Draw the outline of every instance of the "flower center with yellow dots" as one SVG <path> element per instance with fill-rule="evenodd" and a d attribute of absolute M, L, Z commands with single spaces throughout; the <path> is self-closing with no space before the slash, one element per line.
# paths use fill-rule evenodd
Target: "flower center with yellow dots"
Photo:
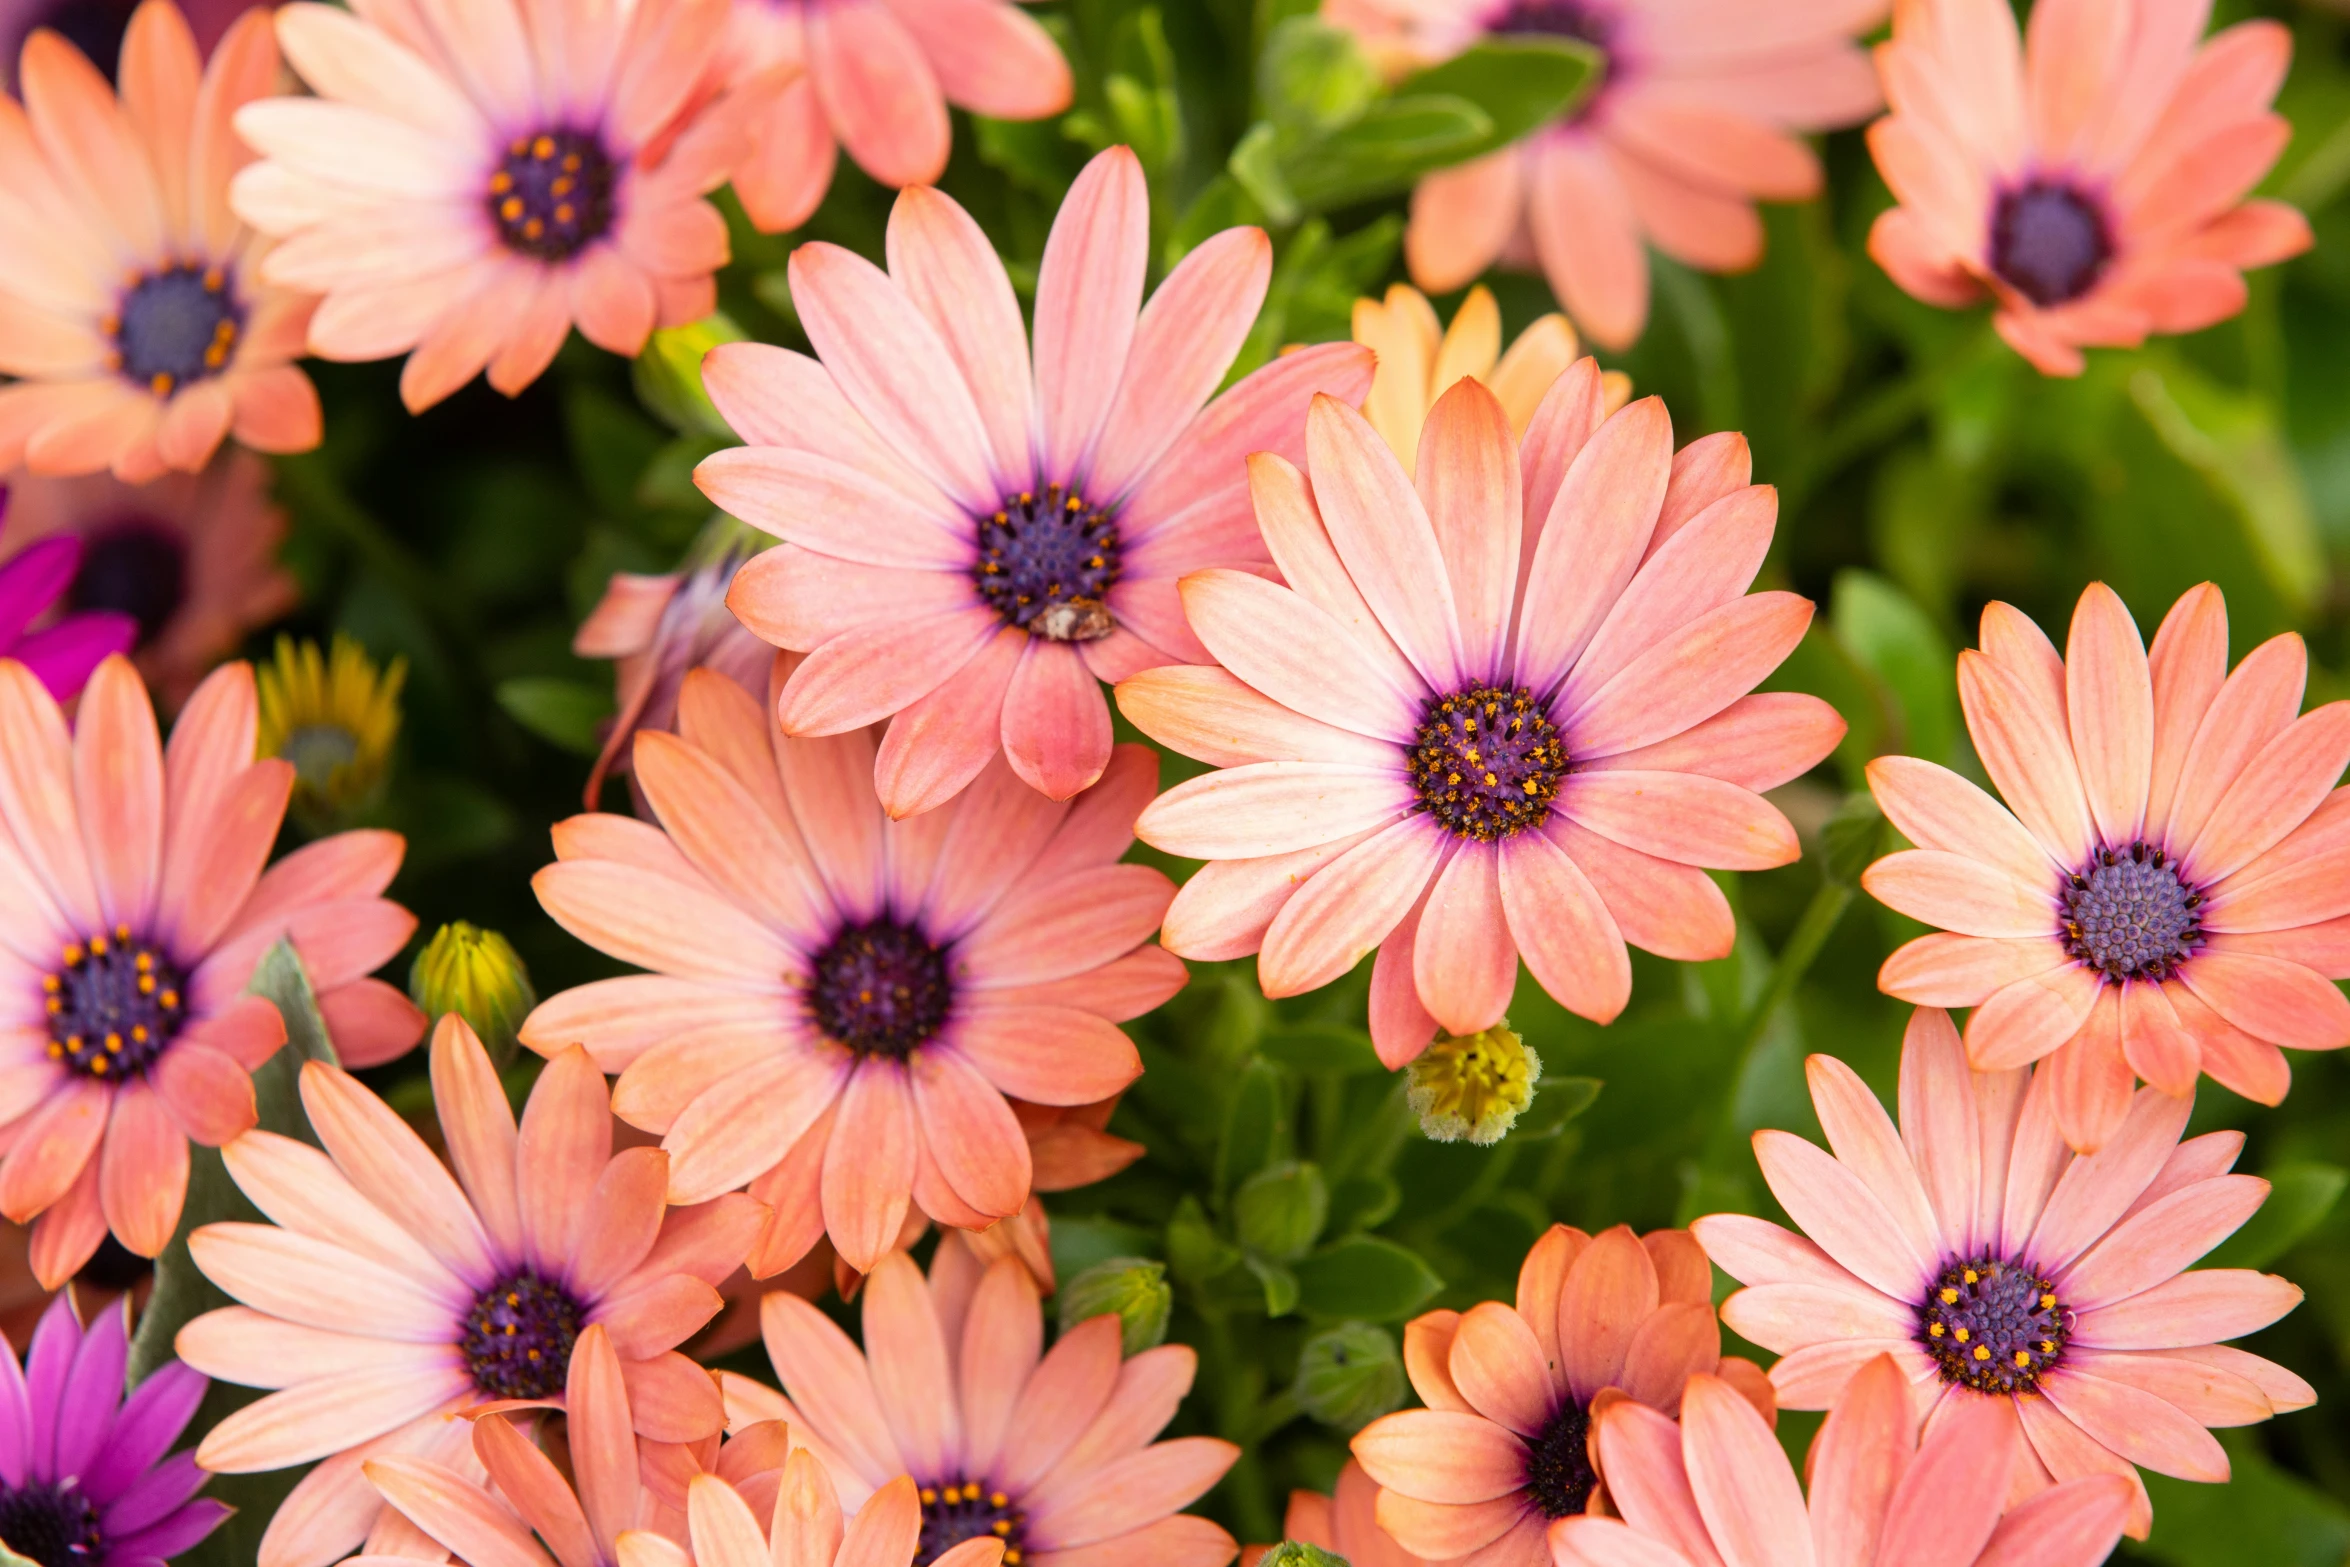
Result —
<path fill-rule="evenodd" d="M 1948 1264 L 1918 1304 L 1919 1342 L 1939 1368 L 1943 1379 L 1983 1393 L 2015 1394 L 2035 1392 L 2042 1377 L 2060 1362 L 2069 1336 L 2072 1314 L 2064 1308 L 2051 1283 L 2033 1268 L 2011 1260 L 1983 1257 Z"/>
<path fill-rule="evenodd" d="M 981 597 L 1010 625 L 1051 641 L 1097 641 L 1115 629 L 1105 600 L 1121 573 L 1121 542 L 1110 513 L 1073 489 L 1055 482 L 1040 489 L 1007 495 L 993 513 L 977 518 L 978 561 L 974 572 Z"/>
<path fill-rule="evenodd" d="M 1019 1567 L 1024 1555 L 1025 1514 L 1015 1508 L 1011 1496 L 977 1479 L 921 1488 L 919 1495 L 922 1522 L 920 1536 L 912 1567 L 926 1567 L 953 1547 L 973 1538 L 995 1538 L 1005 1542 L 1004 1567 Z"/>
<path fill-rule="evenodd" d="M 1566 775 L 1568 758 L 1563 738 L 1527 687 L 1507 688 L 1479 684 L 1430 701 L 1407 755 L 1407 770 L 1422 807 L 1454 835 L 1481 841 L 1504 840 L 1545 819 Z"/>
<path fill-rule="evenodd" d="M 113 363 L 122 375 L 160 397 L 167 397 L 183 386 L 222 373 L 233 354 L 243 325 L 243 314 L 222 268 L 176 264 L 132 277 L 113 316 L 103 324 L 113 343 Z"/>
<path fill-rule="evenodd" d="M 506 1399 L 544 1399 L 562 1394 L 566 1384 L 570 1356 L 583 1325 L 583 1308 L 564 1286 L 524 1267 L 481 1292 L 464 1319 L 458 1346 L 466 1368 L 478 1389 L 488 1397 Z"/>
<path fill-rule="evenodd" d="M 59 968 L 43 979 L 50 1059 L 99 1081 L 119 1081 L 146 1071 L 186 1021 L 185 978 L 161 948 L 135 938 L 128 925 L 118 925 L 112 930 L 64 946 Z"/>
<path fill-rule="evenodd" d="M 485 203 L 499 236 L 509 249 L 541 261 L 565 262 L 608 231 L 612 224 L 615 166 L 596 133 L 569 129 L 549 129 L 513 140 L 489 178 Z"/>

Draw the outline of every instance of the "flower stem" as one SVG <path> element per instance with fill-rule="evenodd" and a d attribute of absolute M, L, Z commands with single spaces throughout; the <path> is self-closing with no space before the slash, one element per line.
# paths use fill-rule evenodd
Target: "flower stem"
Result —
<path fill-rule="evenodd" d="M 1793 994 L 1852 900 L 1853 892 L 1851 885 L 1824 878 L 1780 952 L 1764 989 L 1745 1019 L 1740 1046 L 1741 1064 L 1757 1049 L 1776 1012 Z"/>

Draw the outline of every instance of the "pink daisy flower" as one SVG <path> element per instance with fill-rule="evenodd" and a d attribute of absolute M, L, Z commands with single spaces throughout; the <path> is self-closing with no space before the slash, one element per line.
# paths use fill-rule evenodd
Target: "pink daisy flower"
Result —
<path fill-rule="evenodd" d="M 1602 376 L 1587 358 L 1558 379 L 1519 446 L 1497 399 L 1475 380 L 1458 381 L 1429 414 L 1415 487 L 1371 424 L 1332 397 L 1316 398 L 1307 426 L 1310 480 L 1278 454 L 1250 459 L 1257 522 L 1287 587 L 1248 570 L 1201 570 L 1181 582 L 1192 630 L 1222 668 L 1164 667 L 1119 686 L 1120 711 L 1151 738 L 1222 769 L 1179 785 L 1143 812 L 1137 834 L 1163 851 L 1206 861 L 1169 910 L 1163 941 L 1177 955 L 1215 961 L 1256 953 L 1266 995 L 1291 996 L 1337 979 L 1375 947 L 1370 1031 L 1390 1067 L 1415 1059 L 1439 1030 L 1472 1035 L 1504 1017 L 1522 958 L 1539 983 L 1566 1007 L 1604 1023 L 1625 1006 L 1632 980 L 1625 942 L 1681 960 L 1728 953 L 1734 921 L 1705 868 L 1761 869 L 1797 858 L 1795 830 L 1759 793 L 1805 772 L 1834 748 L 1844 724 L 1809 695 L 1747 695 L 1803 637 L 1813 606 L 1793 593 L 1746 593 L 1775 529 L 1776 492 L 1750 484 L 1744 439 L 1715 435 L 1674 454 L 1669 416 L 1653 396 L 1603 418 Z"/>
<path fill-rule="evenodd" d="M 81 567 L 84 551 L 79 540 L 64 538 L 41 542 L 0 564 L 0 655 L 24 665 L 51 695 L 64 702 L 77 695 L 97 665 L 107 657 L 127 652 L 137 637 L 137 624 L 127 615 L 104 611 L 67 612 L 35 631 L 26 630 L 66 597 Z M 0 489 L 0 517 L 6 516 L 7 492 Z"/>
<path fill-rule="evenodd" d="M 130 483 L 203 467 L 226 436 L 270 453 L 306 450 L 319 442 L 322 416 L 314 388 L 295 364 L 313 302 L 260 277 L 266 245 L 228 209 L 228 182 L 248 156 L 229 125 L 241 106 L 275 90 L 278 63 L 266 13 L 249 13 L 230 28 L 206 67 L 183 15 L 167 0 L 149 0 L 136 13 L 123 40 L 123 95 L 66 39 L 44 28 L 25 40 L 20 77 L 25 104 L 0 97 L 0 161 L 10 172 L 0 196 L 0 371 L 20 379 L 0 390 L 0 472 L 22 463 L 41 473 L 76 474 L 109 469 Z"/>
<path fill-rule="evenodd" d="M 2128 1487 L 2111 1475 L 2075 1478 L 2008 1512 L 2006 1474 L 2029 1457 L 2013 1416 L 1997 1405 L 1976 1405 L 1929 1423 L 1921 1438 L 1910 1389 L 1889 1357 L 1878 1356 L 1859 1372 L 1814 1439 L 1807 1465 L 1808 1499 L 1779 1440 L 1743 1399 L 1716 1378 L 1692 1377 L 1678 1424 L 1636 1403 L 1619 1404 L 1600 1417 L 1594 1438 L 1620 1518 L 1572 1518 L 1554 1525 L 1549 1539 L 1556 1567 L 1812 1567 L 1865 1567 L 1930 1562 L 1960 1567 L 2097 1567 L 2117 1544 L 2128 1507 Z"/>
<path fill-rule="evenodd" d="M 899 1475 L 910 1475 L 918 1491 L 920 1526 L 913 1567 L 962 1566 L 955 1549 L 980 1538 L 1003 1541 L 1003 1567 L 1226 1567 L 1238 1548 L 1222 1527 L 1179 1511 L 1210 1490 L 1240 1455 L 1234 1444 L 1206 1436 L 1152 1442 L 1192 1386 L 1198 1355 L 1188 1346 L 1165 1344 L 1121 1361 L 1119 1321 L 1110 1313 L 1065 1331 L 1044 1353 L 1041 1303 L 1032 1277 L 1014 1258 L 1000 1259 L 965 1292 L 927 1281 L 905 1253 L 892 1253 L 872 1271 L 862 1301 L 864 1352 L 812 1304 L 786 1293 L 767 1297 L 763 1333 L 785 1392 L 723 1374 L 730 1422 L 779 1418 L 824 1465 L 846 1506 L 869 1507 Z"/>
<path fill-rule="evenodd" d="M 126 614 L 137 624 L 132 659 L 166 711 L 178 711 L 207 674 L 254 630 L 281 618 L 298 603 L 298 585 L 276 558 L 287 529 L 286 515 L 270 499 L 270 464 L 242 448 L 229 447 L 196 474 L 171 473 L 141 485 L 128 485 L 106 473 L 61 478 L 22 473 L 11 479 L 11 503 L 0 536 L 0 551 L 28 551 L 47 539 L 79 539 L 83 553 L 63 600 L 70 609 Z"/>
<path fill-rule="evenodd" d="M 1950 771 L 1913 758 L 1883 757 L 1869 764 L 1870 786 L 1892 822 L 1916 846 L 1872 864 L 1862 884 L 1889 907 L 1943 929 L 1896 950 L 1878 976 L 1885 992 L 1925 1006 L 1971 1007 L 1965 1038 L 1975 1067 L 2004 1070 L 2049 1057 L 2057 1120 L 2075 1149 L 2094 1151 L 2122 1124 L 2136 1077 L 2179 1097 L 2192 1093 L 2199 1071 L 2264 1104 L 2282 1100 L 2291 1076 L 2278 1046 L 2329 1050 L 2350 1043 L 2350 1003 L 2329 979 L 2350 974 L 2350 793 L 2333 787 L 2350 761 L 2350 701 L 2300 713 L 2308 656 L 2297 634 L 2278 635 L 2228 670 L 2225 601 L 2209 583 L 2188 592 L 2167 615 L 2149 654 L 2120 598 L 2094 583 L 2078 603 L 2064 659 L 2031 621 L 2000 602 L 1984 610 L 1980 650 L 1960 654 L 1958 688 L 1974 745 L 2007 808 Z"/>
<path fill-rule="evenodd" d="M 1882 100 L 1856 37 L 1881 22 L 1888 0 L 1362 0 L 1325 0 L 1325 16 L 1359 34 L 1375 55 L 1400 72 L 1447 58 L 1486 36 L 1570 37 L 1602 52 L 1604 74 L 1574 113 L 1497 152 L 1421 179 L 1412 199 L 1404 253 L 1414 282 L 1433 294 L 1458 290 L 1496 263 L 1539 268 L 1578 327 L 1601 347 L 1621 352 L 1641 336 L 1650 306 L 1647 244 L 1692 267 L 1721 272 L 1743 271 L 1759 262 L 1765 239 L 1754 201 L 1808 201 L 1821 189 L 1821 170 L 1802 133 L 1853 124 L 1875 113 Z"/>
<path fill-rule="evenodd" d="M 681 691 L 678 734 L 639 733 L 633 771 L 660 824 L 589 814 L 555 827 L 557 860 L 533 879 L 547 912 L 582 941 L 654 973 L 595 982 L 548 999 L 523 1024 L 522 1042 L 548 1055 L 579 1042 L 616 1082 L 613 1108 L 628 1123 L 663 1136 L 673 1202 L 698 1203 L 744 1185 L 774 1213 L 748 1264 L 757 1278 L 781 1272 L 827 1234 L 848 1266 L 865 1272 L 898 1243 L 914 1207 L 943 1224 L 981 1229 L 1021 1210 L 1034 1184 L 1031 1148 L 1005 1095 L 1045 1104 L 1088 1104 L 1120 1091 L 1142 1070 L 1135 1047 L 1115 1025 L 1165 1001 L 1186 979 L 1182 963 L 1146 942 L 1174 891 L 1160 871 L 1117 863 L 1156 784 L 1156 756 L 1145 746 L 1120 747 L 1101 782 L 1073 805 L 1045 800 L 996 762 L 950 808 L 892 823 L 871 790 L 876 737 L 865 729 L 820 739 L 786 739 L 757 703 L 727 678 L 697 669 Z"/>
<path fill-rule="evenodd" d="M 951 138 L 948 105 L 998 119 L 1031 120 L 1058 114 L 1071 105 L 1072 74 L 1049 33 L 1007 0 L 734 0 L 722 59 L 732 81 L 783 67 L 793 80 L 755 126 L 752 149 L 732 179 L 752 223 L 770 233 L 799 227 L 814 213 L 830 186 L 841 147 L 876 181 L 891 187 L 934 184 L 947 166 Z"/>
<path fill-rule="evenodd" d="M 1310 1544 L 1339 1556 L 1354 1567 L 1422 1567 L 1423 1560 L 1404 1548 L 1377 1523 L 1376 1506 L 1380 1490 L 1357 1461 L 1350 1459 L 1340 1470 L 1331 1495 L 1301 1489 L 1292 1491 L 1283 1522 L 1283 1540 Z M 1270 1547 L 1250 1546 L 1242 1551 L 1240 1567 L 1255 1567 Z"/>
<path fill-rule="evenodd" d="M 650 1148 L 611 1153 L 612 1123 L 602 1077 L 577 1049 L 551 1060 L 533 1089 L 519 1128 L 484 1049 L 454 1013 L 440 1023 L 430 1053 L 434 1096 L 454 1175 L 393 1110 L 342 1070 L 312 1061 L 301 1072 L 302 1103 L 324 1149 L 256 1129 L 223 1150 L 231 1178 L 272 1223 L 209 1223 L 190 1236 L 190 1253 L 203 1274 L 241 1304 L 196 1317 L 177 1336 L 179 1358 L 216 1379 L 274 1391 L 211 1428 L 197 1458 L 214 1472 L 251 1473 L 325 1460 L 303 1478 L 273 1516 L 259 1553 L 260 1567 L 315 1567 L 342 1557 L 370 1531 L 381 1505 L 362 1470 L 370 1460 L 403 1455 L 452 1462 L 468 1451 L 466 1411 L 564 1406 L 574 1346 L 599 1323 L 617 1355 L 637 1431 L 672 1444 L 716 1434 L 723 1413 L 708 1375 L 674 1349 L 719 1311 L 715 1282 L 736 1266 L 765 1215 L 741 1196 L 668 1213 L 668 1157 Z"/>
<path fill-rule="evenodd" d="M 914 1479 L 904 1474 L 874 1493 L 853 1516 L 844 1517 L 835 1489 L 821 1462 L 805 1447 L 791 1451 L 774 1502 L 762 1509 L 759 1499 L 716 1473 L 694 1477 L 686 1494 L 691 1553 L 668 1538 L 639 1533 L 622 1536 L 618 1567 L 771 1567 L 780 1562 L 800 1567 L 909 1567 L 918 1560 L 954 1567 L 995 1567 L 1009 1555 L 1004 1540 L 986 1535 L 968 1539 L 932 1557 L 923 1557 L 923 1510 Z"/>
<path fill-rule="evenodd" d="M 2007 0 L 1905 0 L 1876 59 L 1893 112 L 1869 127 L 1869 146 L 1899 204 L 1875 220 L 1869 251 L 1903 289 L 1927 303 L 1954 309 L 1990 296 L 2000 336 L 2046 375 L 2079 375 L 2085 346 L 2137 346 L 2151 333 L 2195 332 L 2241 312 L 2247 297 L 2242 270 L 2281 262 L 2311 246 L 2310 226 L 2296 209 L 2274 200 L 2245 201 L 2285 148 L 2291 126 L 2269 108 L 2291 62 L 2291 32 L 2275 20 L 2244 21 L 2201 43 L 2210 5 L 2159 0 L 2038 0 L 2023 47 Z"/>
<path fill-rule="evenodd" d="M 2152 1514 L 2134 1465 L 2188 1480 L 2225 1481 L 2229 1461 L 2206 1427 L 2246 1425 L 2315 1401 L 2308 1384 L 2279 1366 L 2219 1343 L 2262 1328 L 2292 1309 L 2302 1292 L 2282 1279 L 2238 1269 L 2184 1270 L 2258 1210 L 2269 1183 L 2229 1171 L 2245 1139 L 2234 1131 L 2181 1140 L 2190 1102 L 2149 1090 L 2138 1092 L 2115 1136 L 2094 1156 L 2071 1153 L 2058 1130 L 2055 1071 L 1972 1072 L 1946 1013 L 1920 1008 L 1908 1027 L 1901 1061 L 1899 1129 L 1853 1072 L 1829 1056 L 1808 1058 L 1811 1093 L 1834 1155 L 1782 1131 L 1757 1131 L 1753 1145 L 1768 1186 L 1805 1235 L 1750 1216 L 1709 1215 L 1692 1228 L 1714 1262 L 1748 1286 L 1723 1303 L 1722 1319 L 1747 1339 L 1785 1356 L 1770 1371 L 1781 1402 L 1792 1408 L 1828 1408 L 1863 1365 L 1889 1354 L 1916 1389 L 1932 1422 L 1966 1418 L 1969 1405 L 2012 1403 L 2028 1442 L 2013 1478 L 2018 1499 L 2060 1482 L 2105 1472 L 2130 1478 L 2132 1535 L 2143 1538 Z"/>
<path fill-rule="evenodd" d="M 723 182 L 744 149 L 743 118 L 766 101 L 768 85 L 755 82 L 713 100 L 695 90 L 712 66 L 725 26 L 726 0 L 650 0 L 624 7 L 583 0 L 475 0 L 455 11 L 398 0 L 363 0 L 355 12 L 312 2 L 282 6 L 275 25 L 287 58 L 317 95 L 254 103 L 236 115 L 236 129 L 264 158 L 238 175 L 232 195 L 239 215 L 282 241 L 263 268 L 270 280 L 325 296 L 309 326 L 309 351 L 332 360 L 371 360 L 407 353 L 400 392 L 412 412 L 439 402 L 486 368 L 491 385 L 512 396 L 540 376 L 574 324 L 599 348 L 634 356 L 655 327 L 692 322 L 715 308 L 713 272 L 729 258 L 724 222 L 703 196 Z"/>
<path fill-rule="evenodd" d="M 955 796 L 1002 750 L 1021 780 L 1059 800 L 1098 780 L 1112 755 L 1109 712 L 1096 684 L 1157 665 L 1209 659 L 1185 624 L 1175 582 L 1204 565 L 1261 565 L 1266 557 L 1247 514 L 1244 457 L 1268 449 L 1301 456 L 1304 407 L 1317 391 L 1359 402 L 1370 384 L 1371 354 L 1352 344 L 1322 344 L 1278 359 L 1210 401 L 1253 322 L 1270 278 L 1271 244 L 1259 229 L 1229 229 L 1195 248 L 1142 307 L 1150 252 L 1147 185 L 1135 155 L 1117 146 L 1091 160 L 1054 221 L 1036 290 L 1034 357 L 1009 278 L 979 227 L 952 199 L 922 186 L 901 193 L 890 220 L 887 273 L 837 245 L 805 244 L 790 258 L 792 296 L 822 364 L 774 346 L 723 344 L 706 359 L 706 388 L 747 446 L 712 455 L 696 475 L 722 508 L 787 540 L 738 571 L 729 602 L 746 626 L 775 645 L 810 652 L 782 691 L 781 722 L 790 735 L 840 734 L 901 713 L 877 753 L 877 789 L 891 817 L 911 816 Z"/>
<path fill-rule="evenodd" d="M 1545 1533 L 1550 1521 L 1599 1507 L 1602 1482 L 1587 1445 L 1594 1417 L 1611 1404 L 1629 1398 L 1672 1414 L 1695 1374 L 1728 1376 L 1767 1418 L 1776 1418 L 1770 1385 L 1751 1362 L 1721 1358 L 1709 1267 L 1696 1242 L 1684 1231 L 1658 1231 L 1641 1238 L 1624 1225 L 1593 1236 L 1557 1224 L 1527 1253 L 1514 1305 L 1488 1301 L 1465 1313 L 1435 1310 L 1406 1325 L 1405 1367 L 1426 1408 L 1385 1415 L 1353 1438 L 1353 1455 L 1376 1487 L 1375 1522 L 1410 1556 L 1432 1561 L 1464 1559 L 1474 1567 L 1538 1567 L 1546 1558 Z"/>
<path fill-rule="evenodd" d="M 256 698 L 249 665 L 227 666 L 198 689 L 163 747 L 148 696 L 126 658 L 102 662 L 83 694 L 71 731 L 55 701 L 23 665 L 0 659 L 0 1140 L 0 1210 L 19 1223 L 34 1219 L 34 1271 L 52 1288 L 78 1270 L 110 1230 L 134 1254 L 154 1257 L 175 1231 L 186 1190 L 189 1140 L 216 1147 L 254 1124 L 251 1073 L 286 1039 L 276 1007 L 243 991 L 258 959 L 282 938 L 303 958 L 336 1049 L 354 1065 L 374 1065 L 406 1051 L 423 1033 L 423 1018 L 401 992 L 368 975 L 403 947 L 416 921 L 380 895 L 398 868 L 404 843 L 391 832 L 354 832 L 319 841 L 263 870 L 286 806 L 294 770 L 280 760 L 255 761 Z"/>

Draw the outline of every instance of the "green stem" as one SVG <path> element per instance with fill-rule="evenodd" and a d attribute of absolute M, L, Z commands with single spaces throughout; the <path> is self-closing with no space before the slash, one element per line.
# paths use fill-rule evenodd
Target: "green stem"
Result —
<path fill-rule="evenodd" d="M 1824 879 L 1783 947 L 1769 979 L 1745 1021 L 1740 1053 L 1742 1063 L 1758 1046 L 1774 1015 L 1794 992 L 1853 898 L 1852 886 Z"/>

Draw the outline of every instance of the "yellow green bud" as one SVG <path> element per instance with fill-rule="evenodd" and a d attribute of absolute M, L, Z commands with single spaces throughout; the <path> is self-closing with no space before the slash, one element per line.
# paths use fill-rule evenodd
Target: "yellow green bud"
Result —
<path fill-rule="evenodd" d="M 681 433 L 731 439 L 734 434 L 707 394 L 701 372 L 704 357 L 716 345 L 743 340 L 747 334 L 722 313 L 714 313 L 701 320 L 653 332 L 632 366 L 632 381 L 638 398 L 649 410 Z"/>
<path fill-rule="evenodd" d="M 401 723 L 400 694 L 406 671 L 405 659 L 396 657 L 380 667 L 356 641 L 338 632 L 328 653 L 315 641 L 278 637 L 273 659 L 256 668 L 257 754 L 291 762 L 296 774 L 291 806 L 298 820 L 313 832 L 325 833 L 347 823 L 380 800 Z"/>
<path fill-rule="evenodd" d="M 1235 1234 L 1244 1247 L 1266 1259 L 1281 1262 L 1293 1261 L 1310 1249 L 1327 1222 L 1329 1200 L 1327 1186 L 1316 1165 L 1291 1161 L 1268 1166 L 1244 1182 L 1235 1194 L 1233 1208 Z"/>
<path fill-rule="evenodd" d="M 476 1032 L 494 1061 L 503 1066 L 514 1058 L 519 1026 L 538 1001 L 522 958 L 501 934 L 461 921 L 442 926 L 414 961 L 408 982 L 412 1000 L 433 1019 L 454 1011 Z"/>
<path fill-rule="evenodd" d="M 1268 1550 L 1260 1560 L 1258 1567 L 1348 1567 L 1347 1559 L 1317 1546 L 1302 1541 L 1286 1540 Z"/>
<path fill-rule="evenodd" d="M 1166 1280 L 1166 1266 L 1156 1261 L 1131 1257 L 1114 1257 L 1091 1266 L 1066 1283 L 1059 1292 L 1059 1321 L 1063 1332 L 1094 1317 L 1115 1313 L 1121 1320 L 1123 1353 L 1129 1356 L 1162 1343 L 1167 1334 L 1173 1294 Z"/>
<path fill-rule="evenodd" d="M 1532 1101 L 1542 1069 L 1540 1058 L 1504 1021 L 1475 1035 L 1439 1037 L 1409 1068 L 1408 1100 L 1429 1139 L 1442 1142 L 1465 1140 L 1488 1146 L 1504 1137 Z"/>
<path fill-rule="evenodd" d="M 1402 1405 L 1406 1376 L 1394 1339 L 1385 1330 L 1367 1323 L 1346 1322 L 1315 1335 L 1304 1345 L 1292 1390 L 1299 1405 L 1310 1417 L 1349 1434 Z"/>

